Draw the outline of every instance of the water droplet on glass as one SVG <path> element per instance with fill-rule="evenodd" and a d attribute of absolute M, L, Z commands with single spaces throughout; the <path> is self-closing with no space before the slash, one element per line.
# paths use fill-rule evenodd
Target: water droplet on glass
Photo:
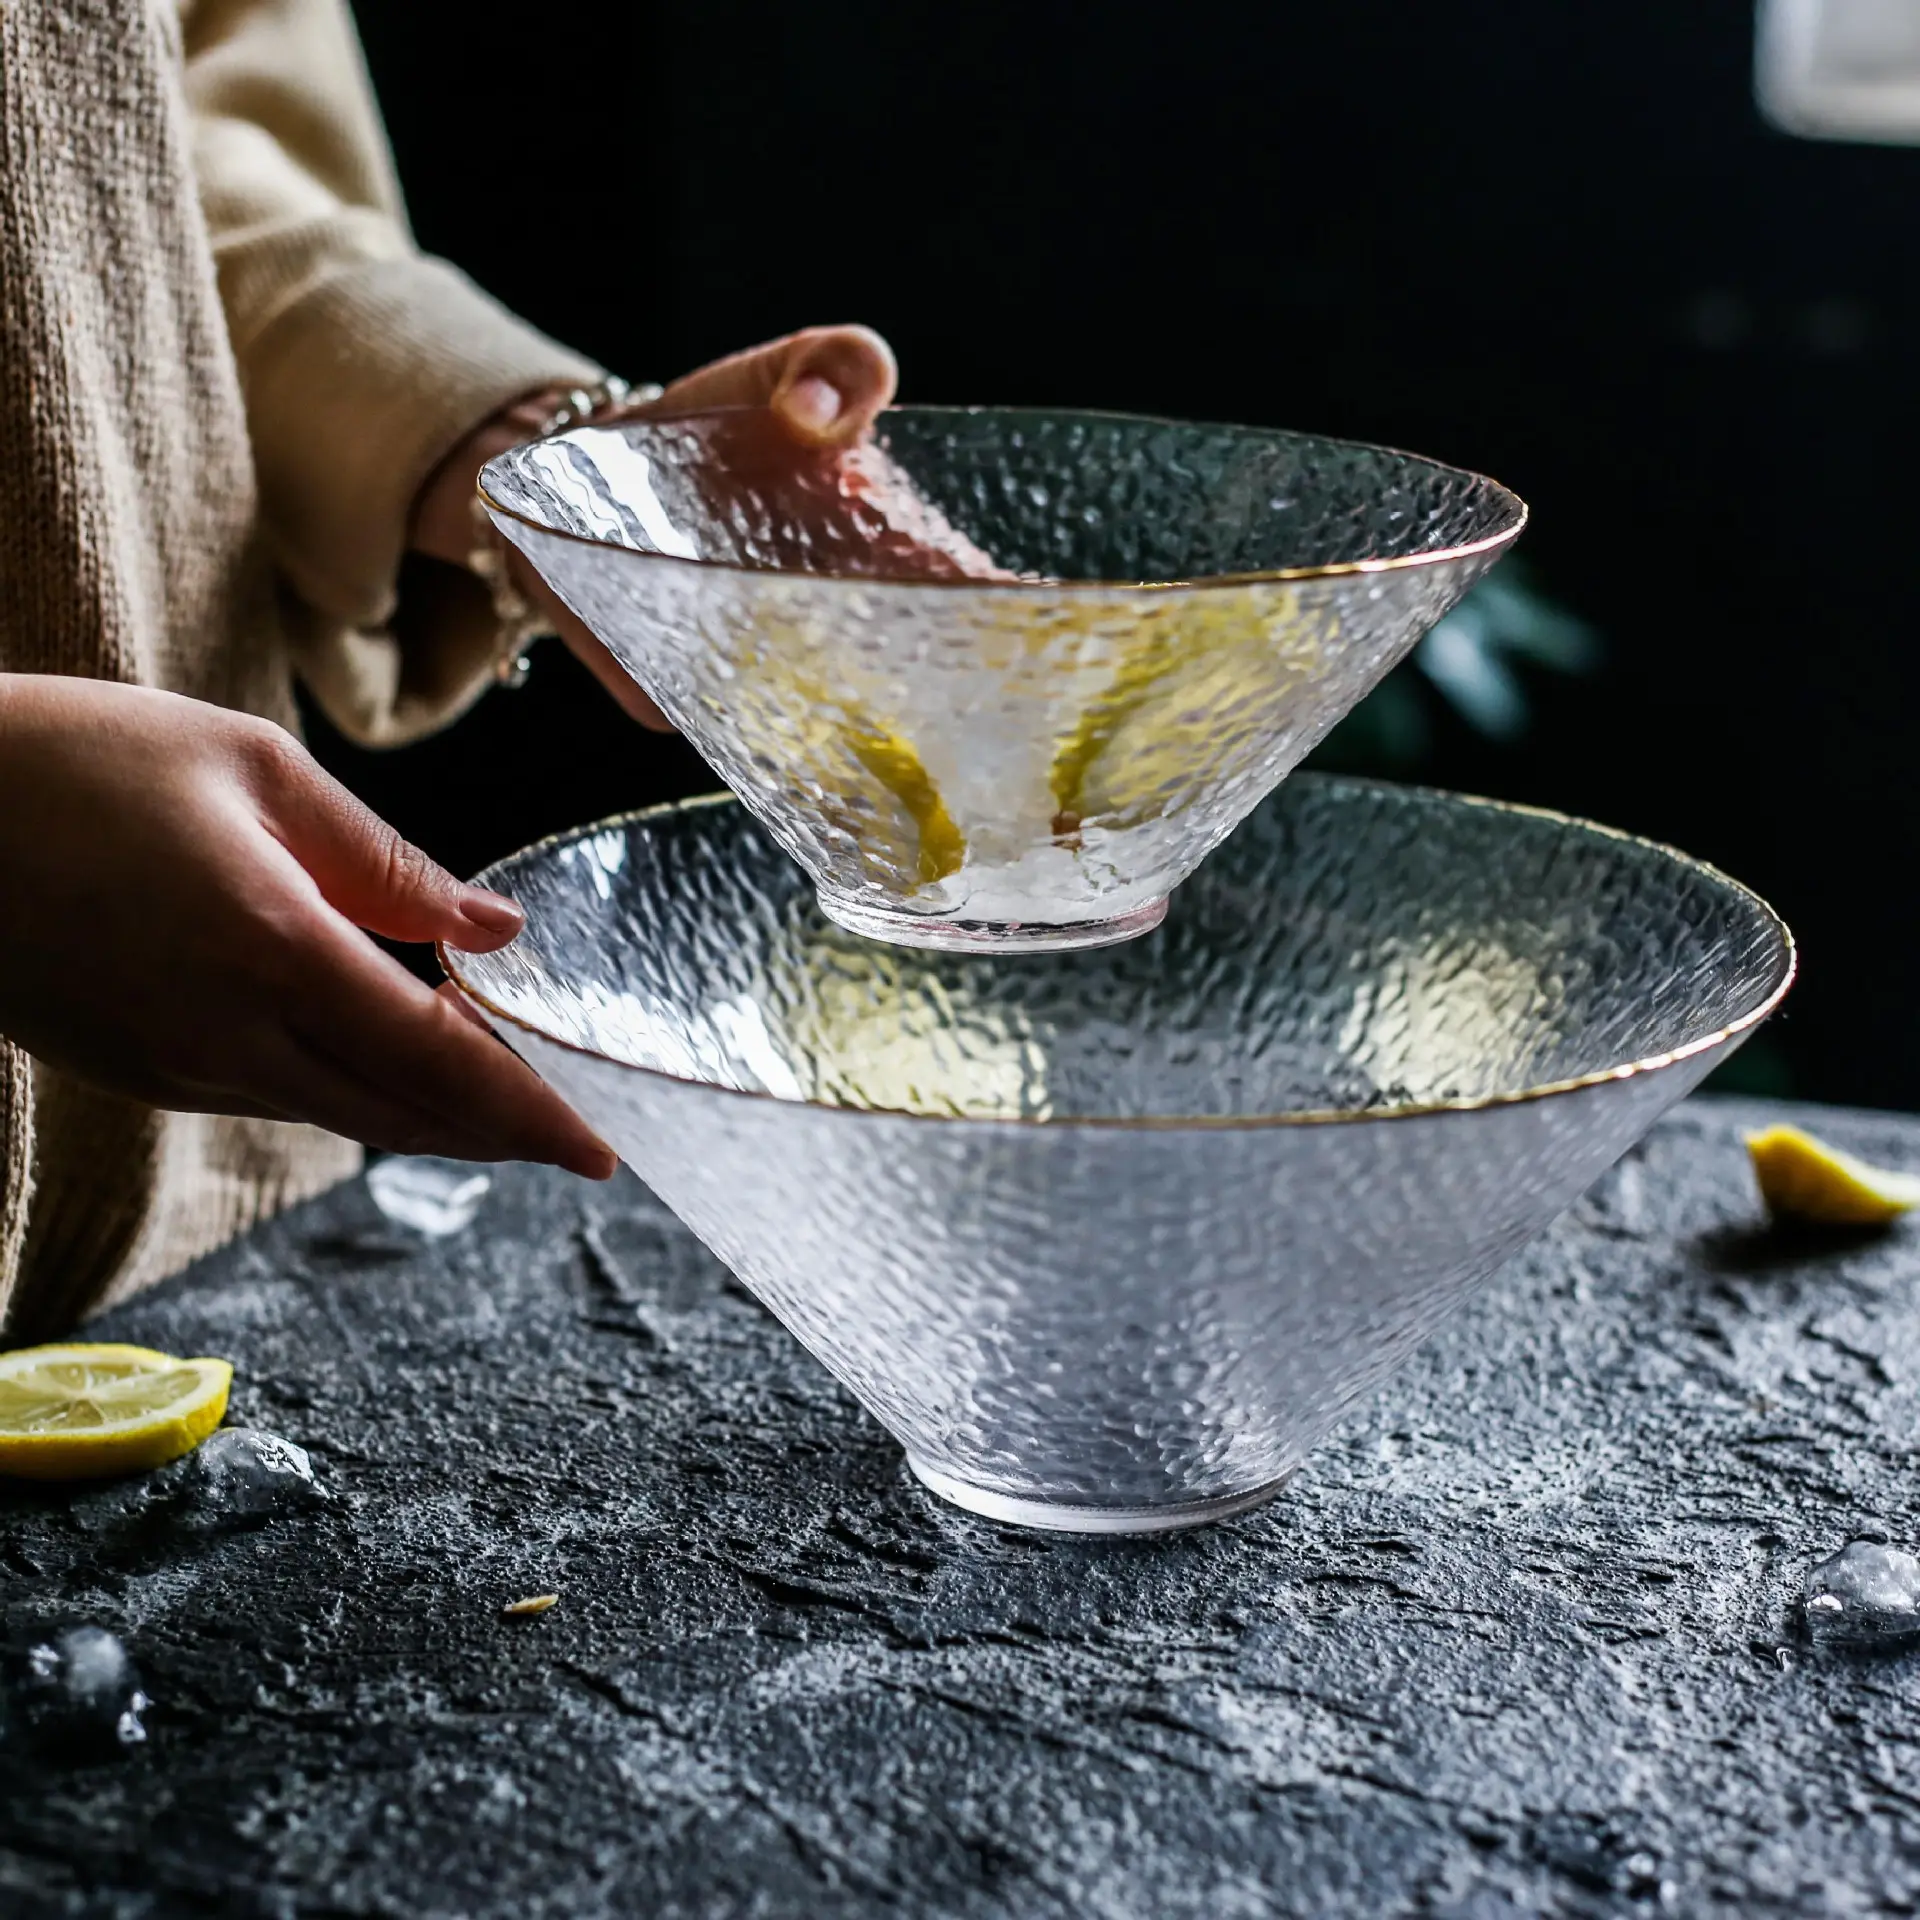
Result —
<path fill-rule="evenodd" d="M 52 1757 L 79 1760 L 113 1758 L 143 1744 L 147 1737 L 141 1716 L 150 1703 L 121 1641 L 108 1630 L 92 1626 L 76 1628 L 29 1648 L 19 1665 L 12 1689 L 9 1735 Z"/>
<path fill-rule="evenodd" d="M 179 1509 L 188 1523 L 212 1529 L 257 1525 L 285 1513 L 322 1505 L 326 1498 L 304 1449 L 269 1431 L 235 1427 L 219 1430 L 188 1461 Z"/>
<path fill-rule="evenodd" d="M 365 1182 L 382 1215 L 429 1238 L 445 1237 L 463 1230 L 472 1220 L 491 1185 L 491 1175 L 469 1163 L 428 1157 L 395 1156 L 378 1161 L 367 1172 Z"/>
<path fill-rule="evenodd" d="M 1869 1540 L 1856 1540 L 1813 1568 L 1807 1577 L 1804 1607 L 1809 1634 L 1820 1645 L 1865 1647 L 1893 1645 L 1920 1636 L 1920 1559 L 1903 1550 Z"/>

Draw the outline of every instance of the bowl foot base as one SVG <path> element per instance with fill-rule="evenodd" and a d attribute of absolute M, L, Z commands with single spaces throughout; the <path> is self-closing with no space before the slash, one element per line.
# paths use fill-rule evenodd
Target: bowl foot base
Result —
<path fill-rule="evenodd" d="M 861 902 L 819 894 L 820 909 L 828 918 L 849 931 L 880 942 L 925 950 L 1017 954 L 1060 952 L 1102 947 L 1121 943 L 1150 932 L 1162 922 L 1169 908 L 1166 896 L 1109 919 L 1059 924 L 1032 922 L 1000 923 L 941 919 L 875 908 Z"/>
<path fill-rule="evenodd" d="M 916 1478 L 929 1490 L 955 1506 L 996 1521 L 1037 1529 L 1092 1535 L 1136 1535 L 1174 1531 L 1215 1522 L 1251 1510 L 1273 1499 L 1292 1477 L 1290 1472 L 1252 1489 L 1197 1501 L 1138 1507 L 1106 1507 L 1060 1503 L 1016 1497 L 969 1485 L 909 1455 L 906 1463 Z"/>

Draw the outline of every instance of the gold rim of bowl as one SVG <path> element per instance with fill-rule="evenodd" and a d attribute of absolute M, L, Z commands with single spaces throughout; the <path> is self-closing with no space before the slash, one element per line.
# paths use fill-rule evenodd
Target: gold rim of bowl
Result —
<path fill-rule="evenodd" d="M 1544 821 L 1594 835 L 1665 858 L 1750 902 L 1779 939 L 1780 976 L 1760 1001 L 1734 1021 L 1683 1046 L 1569 1078 L 1488 1095 L 1378 1107 L 1312 1109 L 1248 1115 L 1176 1115 L 1112 1116 L 1069 1114 L 1047 1117 L 929 1114 L 901 1108 L 854 1106 L 819 1100 L 789 1100 L 762 1090 L 734 1088 L 620 1059 L 555 1034 L 497 1004 L 461 974 L 457 962 L 464 956 L 436 941 L 439 963 L 457 989 L 490 1015 L 547 1042 L 630 1071 L 736 1098 L 860 1117 L 907 1119 L 942 1126 L 1173 1130 L 1230 1130 L 1395 1121 L 1527 1104 L 1662 1070 L 1710 1051 L 1763 1023 L 1780 1004 L 1796 979 L 1799 953 L 1790 928 L 1763 897 L 1711 864 L 1658 841 L 1555 810 L 1423 787 L 1324 775 L 1340 783 Z M 706 808 L 740 806 L 737 796 L 723 792 L 636 810 L 546 837 L 484 869 L 481 879 L 503 867 L 595 835 Z"/>
<path fill-rule="evenodd" d="M 1516 541 L 1528 523 L 1530 508 L 1513 490 L 1487 476 L 1430 457 L 1371 442 L 1267 427 L 1234 428 L 1223 423 L 1194 422 L 1108 410 L 915 406 L 901 411 L 964 417 L 986 412 L 1019 418 L 1056 417 L 1063 412 L 1088 420 L 1120 421 L 1169 428 L 1200 427 L 1280 438 L 1303 439 L 1385 455 L 1473 481 L 1507 508 L 1508 524 L 1473 542 L 1382 558 L 1166 580 L 1042 579 L 923 579 L 905 576 L 757 567 L 736 562 L 665 554 L 630 547 L 618 541 L 554 527 L 498 500 L 485 484 L 488 468 L 515 458 L 536 442 L 527 442 L 487 461 L 475 485 L 485 509 L 548 537 L 629 555 L 639 561 L 752 577 L 829 582 L 862 587 L 905 587 L 920 590 L 1047 593 L 1150 594 L 1205 591 L 1392 572 L 1438 565 L 1500 550 Z M 581 431 L 611 431 L 623 424 L 649 424 L 722 416 L 746 409 L 705 408 L 638 415 L 634 421 L 574 428 L 551 438 L 561 444 Z"/>

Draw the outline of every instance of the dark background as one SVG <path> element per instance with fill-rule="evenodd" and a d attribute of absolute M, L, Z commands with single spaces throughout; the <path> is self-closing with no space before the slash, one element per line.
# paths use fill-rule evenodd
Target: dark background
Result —
<path fill-rule="evenodd" d="M 357 8 L 420 236 L 533 320 L 635 378 L 662 377 L 796 325 L 859 318 L 890 335 L 908 399 L 1072 403 L 1297 426 L 1388 441 L 1496 474 L 1534 506 L 1523 552 L 1536 585 L 1601 636 L 1603 663 L 1585 677 L 1534 673 L 1525 736 L 1490 742 L 1422 688 L 1425 742 L 1344 751 L 1384 772 L 1567 808 L 1678 843 L 1759 887 L 1796 926 L 1806 970 L 1790 1011 L 1737 1064 L 1747 1084 L 1819 1098 L 1920 1108 L 1920 1039 L 1911 972 L 1920 794 L 1909 759 L 1920 469 L 1911 452 L 1920 374 L 1920 151 L 1802 143 L 1769 131 L 1751 102 L 1752 19 L 1745 0 L 1283 4 L 937 6 L 842 0 L 800 8 L 715 0 L 659 5 L 363 0 Z M 322 756 L 431 851 L 463 871 L 552 828 L 712 784 L 687 749 L 631 730 L 553 647 L 519 693 L 492 695 L 451 733 L 398 755 L 359 754 L 315 728 Z"/>

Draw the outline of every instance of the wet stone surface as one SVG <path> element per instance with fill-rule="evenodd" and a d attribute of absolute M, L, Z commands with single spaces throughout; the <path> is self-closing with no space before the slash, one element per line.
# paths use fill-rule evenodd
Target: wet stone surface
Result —
<path fill-rule="evenodd" d="M 893 1446 L 639 1189 L 504 1172 L 461 1233 L 396 1238 L 360 1183 L 273 1226 L 101 1324 L 100 1335 L 234 1359 L 234 1419 L 308 1449 L 324 1500 L 287 1500 L 241 1529 L 188 1525 L 189 1485 L 0 1492 L 0 1634 L 12 1663 L 79 1626 L 116 1635 L 149 1696 L 144 1742 L 53 1759 L 17 1737 L 18 1707 L 0 1709 L 0 1910 L 10 1920 L 59 1915 L 796 1915 L 1845 1914 L 1920 1910 L 1920 1651 L 1814 1637 L 1809 1575 L 1849 1542 L 1920 1545 L 1920 1227 L 1873 1239 L 1783 1239 L 1762 1229 L 1737 1130 L 1767 1110 L 1695 1103 L 1660 1130 L 1446 1330 L 1265 1511 L 1175 1539 L 1116 1545 L 1026 1536 L 943 1509 L 909 1479 Z M 1801 1122 L 1887 1164 L 1920 1169 L 1920 1121 L 1800 1113 Z M 550 1611 L 509 1616 L 510 1601 L 552 1593 Z"/>

